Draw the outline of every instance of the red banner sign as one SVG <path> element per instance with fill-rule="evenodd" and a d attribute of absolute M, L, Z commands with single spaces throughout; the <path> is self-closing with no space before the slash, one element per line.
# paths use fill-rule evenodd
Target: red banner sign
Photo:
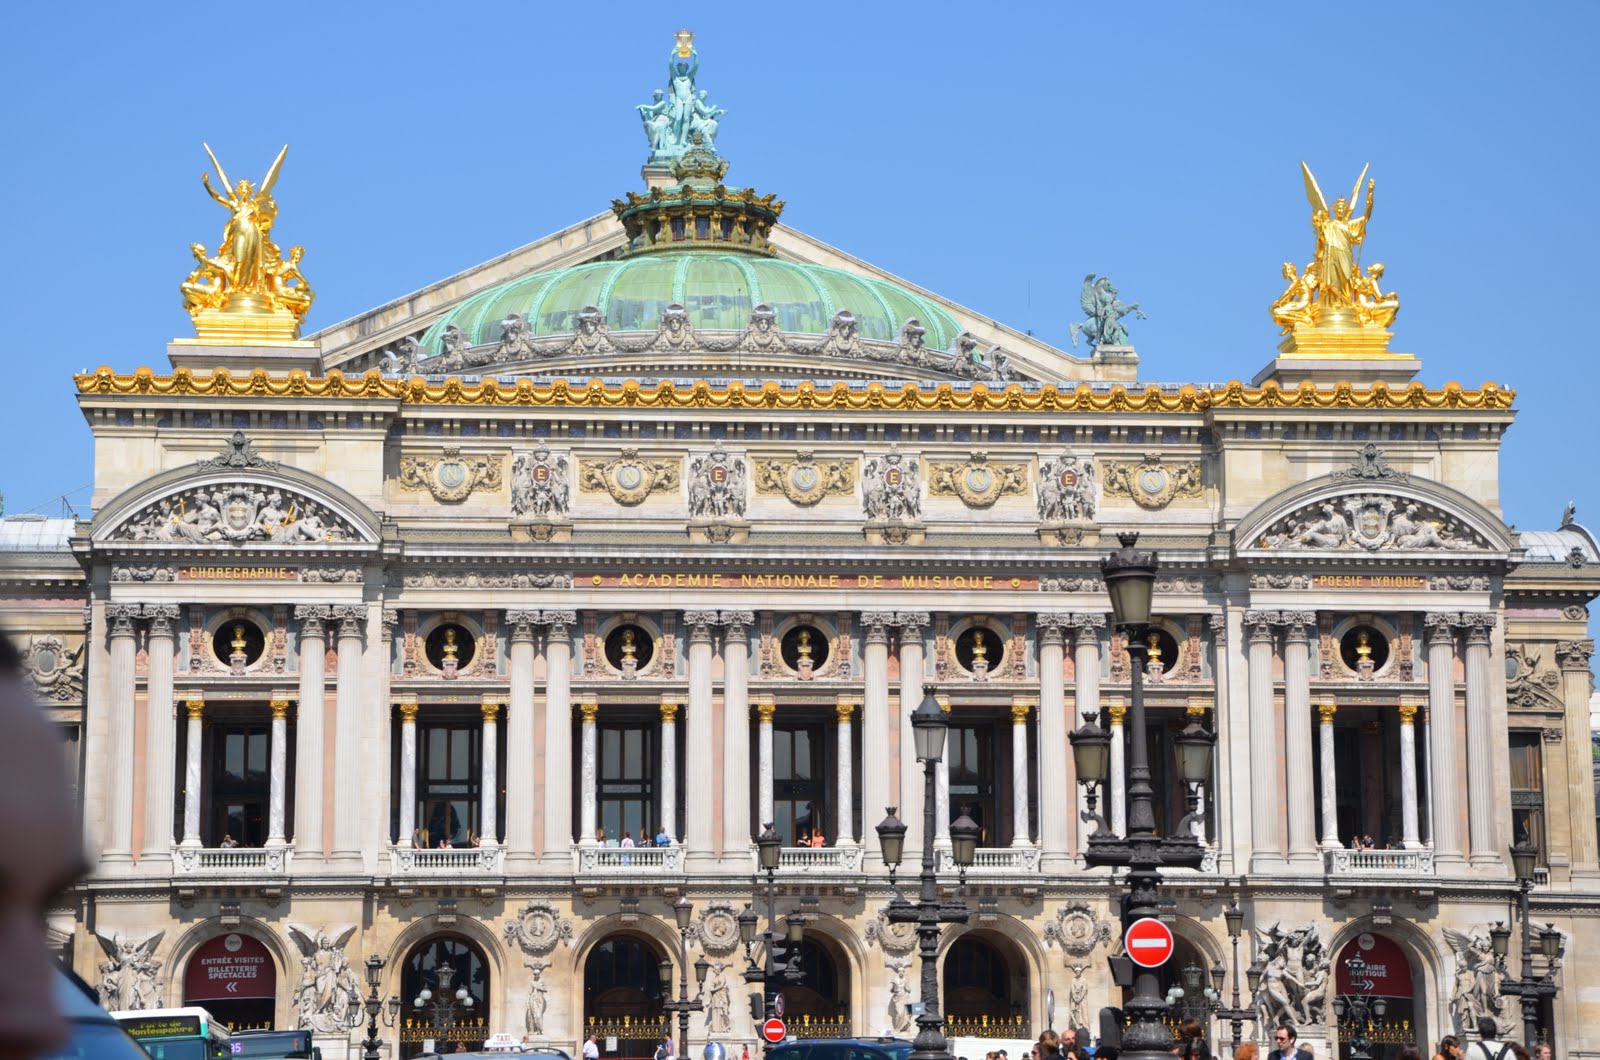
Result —
<path fill-rule="evenodd" d="M 184 1004 L 193 1004 L 207 1001 L 249 999 L 276 999 L 276 968 L 270 953 L 261 942 L 247 935 L 232 933 L 215 937 L 200 946 L 188 962 L 184 976 Z"/>
<path fill-rule="evenodd" d="M 1412 998 L 1414 994 L 1410 965 L 1404 953 L 1396 943 L 1381 934 L 1362 933 L 1345 945 L 1336 962 L 1336 991 L 1341 994 L 1368 994 L 1397 998 Z M 1361 959 L 1356 968 L 1360 973 L 1359 982 L 1352 973 L 1351 959 L 1357 956 Z"/>

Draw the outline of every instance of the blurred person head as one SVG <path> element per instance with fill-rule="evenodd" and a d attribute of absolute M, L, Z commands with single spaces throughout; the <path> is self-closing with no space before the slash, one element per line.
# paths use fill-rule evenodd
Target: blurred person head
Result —
<path fill-rule="evenodd" d="M 8 639 L 0 634 L 0 731 L 6 734 L 0 742 L 0 1060 L 26 1060 L 64 1043 L 68 1029 L 55 1005 L 56 974 L 46 935 L 45 914 L 53 898 L 84 871 L 78 829 L 57 739 L 47 719 L 22 683 L 20 657 Z"/>

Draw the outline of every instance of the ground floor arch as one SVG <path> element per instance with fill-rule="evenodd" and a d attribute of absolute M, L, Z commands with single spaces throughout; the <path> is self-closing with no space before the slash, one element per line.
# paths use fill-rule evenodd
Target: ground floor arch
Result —
<path fill-rule="evenodd" d="M 810 1038 L 845 1037 L 852 1035 L 852 972 L 850 959 L 836 940 L 820 931 L 808 930 L 800 948 L 802 978 L 800 983 L 784 986 L 785 1016 L 794 1035 Z M 860 1033 L 869 1033 L 871 1028 L 863 1028 Z"/>
<path fill-rule="evenodd" d="M 401 1017 L 400 1058 L 419 1056 L 431 1042 L 436 1051 L 445 1045 L 478 1049 L 494 1027 L 491 999 L 491 965 L 482 947 L 464 935 L 440 932 L 413 945 L 402 958 L 400 978 Z"/>
<path fill-rule="evenodd" d="M 1329 1009 L 1330 1021 L 1337 1024 L 1339 1059 L 1348 1060 L 1359 1054 L 1375 1060 L 1398 1060 L 1400 1048 L 1397 1032 L 1412 1027 L 1419 1041 L 1428 1040 L 1425 979 L 1408 948 L 1389 934 L 1364 929 L 1348 937 L 1334 953 L 1332 973 L 1334 988 Z M 1383 1015 L 1369 1014 L 1365 1020 L 1359 1017 L 1360 1009 L 1354 1002 L 1359 998 L 1382 1004 Z"/>
<path fill-rule="evenodd" d="M 946 948 L 941 967 L 942 999 L 949 1035 L 962 1037 L 1031 1038 L 1031 978 L 1027 956 L 1014 940 L 999 932 L 980 928 L 960 934 Z"/>
<path fill-rule="evenodd" d="M 603 1041 L 616 1038 L 616 1053 L 608 1051 L 606 1056 L 629 1060 L 652 1057 L 657 1042 L 668 1030 L 667 1016 L 662 1003 L 668 998 L 661 981 L 661 962 L 668 961 L 673 981 L 678 977 L 671 956 L 659 942 L 644 933 L 618 930 L 599 939 L 587 952 L 582 962 L 583 1034 L 599 1034 Z"/>

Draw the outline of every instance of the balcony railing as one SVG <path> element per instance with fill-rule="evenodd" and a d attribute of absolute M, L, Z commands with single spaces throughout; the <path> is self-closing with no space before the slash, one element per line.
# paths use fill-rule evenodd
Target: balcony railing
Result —
<path fill-rule="evenodd" d="M 391 848 L 391 872 L 397 876 L 414 876 L 499 875 L 502 871 L 503 848 L 497 846 L 431 849 L 395 846 Z"/>
<path fill-rule="evenodd" d="M 214 875 L 218 876 L 252 874 L 275 876 L 287 876 L 291 849 L 286 846 L 261 848 L 220 848 L 178 847 L 173 849 L 173 866 L 175 875 Z"/>
<path fill-rule="evenodd" d="M 975 853 L 973 864 L 968 870 L 968 876 L 976 876 L 1024 873 L 1034 873 L 1038 872 L 1040 852 L 1036 846 L 1022 847 L 979 848 Z M 941 873 L 953 873 L 957 871 L 951 851 L 947 848 L 941 847 L 937 852 L 937 871 Z"/>
<path fill-rule="evenodd" d="M 782 847 L 777 871 L 779 875 L 860 873 L 862 866 L 863 848 L 859 846 L 836 846 L 832 847 Z M 752 847 L 752 865 L 759 871 L 758 851 Z"/>
<path fill-rule="evenodd" d="M 645 846 L 630 848 L 598 847 L 575 848 L 575 869 L 579 875 L 625 876 L 637 874 L 650 875 L 677 875 L 683 872 L 683 848 L 680 844 L 666 847 Z"/>
<path fill-rule="evenodd" d="M 1369 876 L 1373 875 L 1389 877 L 1418 876 L 1431 876 L 1435 874 L 1433 851 L 1426 849 L 1341 849 L 1325 850 L 1327 873 L 1332 876 Z"/>
<path fill-rule="evenodd" d="M 948 1038 L 962 1037 L 966 1038 L 1020 1040 L 1032 1038 L 1031 1022 L 1023 1015 L 999 1016 L 978 1015 L 974 1016 L 946 1016 L 944 1032 Z"/>

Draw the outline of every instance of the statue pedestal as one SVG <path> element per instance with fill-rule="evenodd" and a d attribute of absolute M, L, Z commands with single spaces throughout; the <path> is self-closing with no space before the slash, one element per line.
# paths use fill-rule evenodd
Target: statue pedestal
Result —
<path fill-rule="evenodd" d="M 511 537 L 515 542 L 563 543 L 570 542 L 572 537 L 572 524 L 569 520 L 530 519 L 513 522 L 510 526 Z"/>
<path fill-rule="evenodd" d="M 1137 380 L 1137 371 L 1140 360 L 1134 345 L 1098 345 L 1091 351 L 1090 361 L 1100 367 L 1100 377 L 1105 380 L 1119 382 L 1132 382 Z"/>
<path fill-rule="evenodd" d="M 720 520 L 697 520 L 690 523 L 687 528 L 690 542 L 696 544 L 747 544 L 749 533 L 749 522 L 741 521 L 718 519 Z"/>
<path fill-rule="evenodd" d="M 1254 377 L 1252 386 L 1271 381 L 1282 387 L 1295 387 L 1306 381 L 1315 384 L 1336 384 L 1342 382 L 1365 386 L 1381 381 L 1390 386 L 1404 385 L 1412 381 L 1421 367 L 1421 360 L 1410 354 L 1389 352 L 1388 345 L 1393 333 L 1381 326 L 1357 324 L 1349 310 L 1330 310 L 1315 324 L 1299 324 L 1278 344 L 1279 355 Z"/>
<path fill-rule="evenodd" d="M 322 354 L 320 342 L 305 340 L 270 342 L 258 340 L 235 343 L 221 342 L 211 338 L 178 339 L 169 343 L 166 351 L 173 369 L 186 368 L 198 375 L 209 376 L 216 368 L 224 368 L 237 377 L 242 377 L 259 368 L 273 375 L 285 375 L 296 368 L 314 376 L 322 375 Z"/>
<path fill-rule="evenodd" d="M 919 545 L 925 543 L 925 527 L 919 523 L 908 523 L 896 520 L 887 522 L 869 523 L 863 528 L 868 545 L 896 545 L 900 544 Z"/>

